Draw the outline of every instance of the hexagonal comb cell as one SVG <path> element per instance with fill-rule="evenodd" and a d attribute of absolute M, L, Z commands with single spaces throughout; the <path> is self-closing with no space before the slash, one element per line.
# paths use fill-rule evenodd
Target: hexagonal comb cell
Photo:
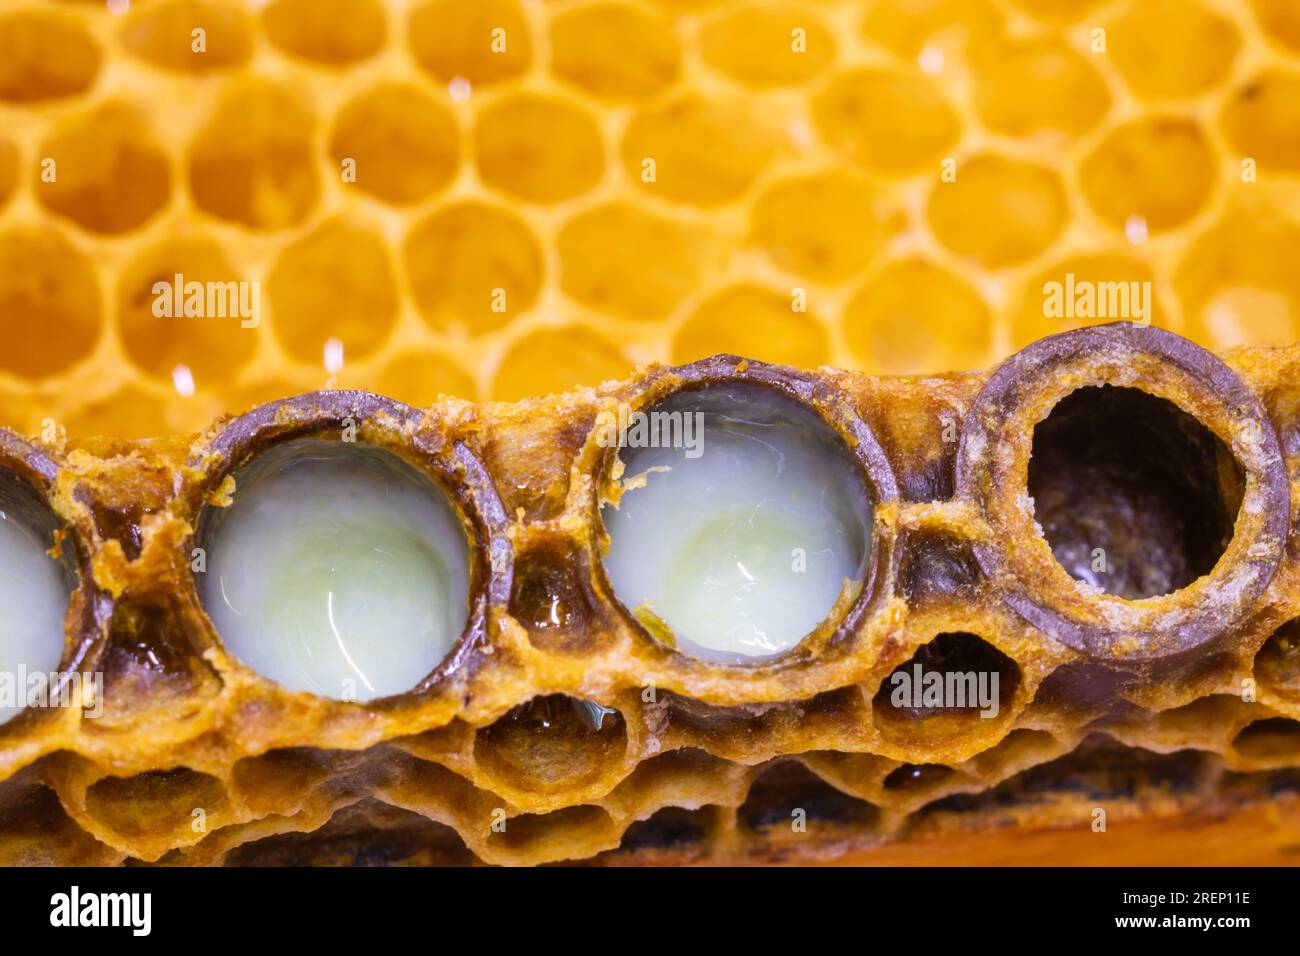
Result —
<path fill-rule="evenodd" d="M 91 785 L 85 793 L 86 812 L 113 842 L 170 835 L 183 831 L 193 833 L 191 827 L 195 810 L 200 810 L 216 824 L 228 807 L 228 799 L 221 781 L 210 775 L 182 767 L 143 773 L 132 777 L 106 776 Z"/>
<path fill-rule="evenodd" d="M 6 348 L 0 352 L 0 368 L 34 380 L 62 372 L 91 352 L 99 336 L 101 313 L 99 284 L 92 261 L 60 231 L 44 226 L 19 226 L 0 231 L 0 320 L 6 331 Z M 61 330 L 59 336 L 49 336 L 51 327 Z"/>
<path fill-rule="evenodd" d="M 323 826 L 308 832 L 290 832 L 252 840 L 233 849 L 223 860 L 224 866 L 361 866 L 430 865 L 451 866 L 472 864 L 476 861 L 454 829 L 407 810 L 388 806 L 377 800 L 366 799 L 336 811 Z"/>
<path fill-rule="evenodd" d="M 531 549 L 518 557 L 510 607 L 512 615 L 528 629 L 530 641 L 539 647 L 592 648 L 599 611 L 584 579 L 588 572 L 587 563 L 572 546 L 560 542 Z"/>
<path fill-rule="evenodd" d="M 300 223 L 317 204 L 320 186 L 313 150 L 316 123 L 308 105 L 289 89 L 262 78 L 235 81 L 225 90 L 214 111 L 190 145 L 188 153 L 188 181 L 196 205 L 206 213 L 256 229 L 280 229 Z"/>
<path fill-rule="evenodd" d="M 103 59 L 99 46 L 75 20 L 62 14 L 44 10 L 22 10 L 0 17 L 0 99 L 20 103 L 31 103 L 69 97 L 85 92 L 96 79 Z"/>
<path fill-rule="evenodd" d="M 1254 661 L 1254 675 L 1261 684 L 1273 692 L 1291 699 L 1300 699 L 1300 620 L 1293 620 L 1284 624 L 1272 633 L 1256 654 Z"/>
<path fill-rule="evenodd" d="M 560 695 L 552 695 L 529 700 L 499 720 L 479 730 L 474 738 L 474 758 L 479 767 L 492 778 L 509 787 L 541 794 L 547 794 L 582 788 L 607 775 L 623 763 L 627 736 L 626 723 L 619 712 L 592 702 Z"/>
<path fill-rule="evenodd" d="M 832 829 L 841 828 L 860 837 L 870 833 L 880 812 L 869 803 L 851 796 L 828 784 L 799 763 L 791 761 L 781 761 L 766 769 L 752 784 L 745 801 L 738 809 L 737 816 L 743 826 L 752 831 L 773 832 L 783 830 L 796 835 L 823 827 Z"/>

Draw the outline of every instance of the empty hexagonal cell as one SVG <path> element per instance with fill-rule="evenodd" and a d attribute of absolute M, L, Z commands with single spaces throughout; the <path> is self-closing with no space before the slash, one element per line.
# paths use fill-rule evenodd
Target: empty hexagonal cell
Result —
<path fill-rule="evenodd" d="M 864 271 L 890 236 L 903 225 L 902 215 L 883 194 L 864 179 L 842 170 L 832 170 L 823 173 L 781 180 L 767 187 L 757 198 L 752 211 L 751 241 L 762 247 L 772 261 L 785 269 L 824 282 L 838 282 Z"/>
<path fill-rule="evenodd" d="M 747 100 L 720 98 L 707 100 L 696 96 L 688 96 L 636 113 L 625 127 L 620 151 L 627 179 L 650 195 L 697 207 L 710 208 L 741 199 L 775 154 L 776 138 L 770 130 L 760 123 Z"/>
<path fill-rule="evenodd" d="M 1241 156 L 1253 159 L 1259 164 L 1259 175 L 1267 176 L 1271 170 L 1278 169 L 1290 172 L 1300 171 L 1300 71 L 1274 69 L 1258 75 L 1228 97 L 1221 114 L 1221 125 L 1230 144 Z"/>
<path fill-rule="evenodd" d="M 1233 742 L 1233 748 L 1240 755 L 1259 761 L 1293 761 L 1300 752 L 1300 722 L 1289 718 L 1273 717 L 1254 721 L 1240 731 Z"/>
<path fill-rule="evenodd" d="M 251 359 L 256 349 L 261 315 L 261 298 L 259 285 L 237 271 L 222 247 L 213 240 L 197 237 L 175 237 L 140 252 L 122 272 L 117 291 L 117 321 L 122 342 L 131 359 L 149 374 L 172 384 L 178 365 L 187 368 L 197 388 L 208 388 L 228 380 Z"/>
<path fill-rule="evenodd" d="M 574 216 L 561 229 L 556 241 L 562 272 L 560 281 L 566 293 L 592 309 L 629 318 L 659 318 L 672 311 L 681 300 L 699 284 L 705 267 L 714 259 L 714 248 L 707 235 L 694 227 L 646 212 L 628 203 L 617 202 L 594 207 Z"/>
<path fill-rule="evenodd" d="M 903 591 L 912 607 L 926 600 L 965 599 L 972 595 L 983 577 L 967 543 L 955 537 L 933 533 L 910 536 L 901 569 L 901 582 Z"/>
<path fill-rule="evenodd" d="M 801 84 L 807 82 L 828 65 L 834 57 L 835 43 L 832 36 L 813 11 L 804 6 L 785 3 L 742 3 L 724 12 L 704 26 L 699 39 L 701 53 L 707 63 L 750 87 L 761 88 Z"/>
<path fill-rule="evenodd" d="M 1266 34 L 1277 42 L 1293 51 L 1300 51 L 1300 8 L 1288 0 L 1250 0 L 1257 20 Z"/>
<path fill-rule="evenodd" d="M 1251 205 L 1229 211 L 1218 223 L 1194 239 L 1186 250 L 1174 273 L 1174 285 L 1189 325 L 1189 334 L 1219 349 L 1248 344 L 1290 344 L 1300 329 L 1300 274 L 1293 266 L 1300 253 L 1300 230 L 1291 219 L 1269 205 Z"/>
<path fill-rule="evenodd" d="M 336 116 L 329 148 L 336 164 L 354 163 L 355 185 L 389 203 L 404 204 L 421 201 L 446 186 L 457 172 L 460 145 L 459 130 L 450 111 L 421 87 L 411 84 L 390 83 L 370 89 L 351 99 Z"/>
<path fill-rule="evenodd" d="M 543 259 L 540 243 L 527 222 L 513 211 L 473 200 L 450 205 L 415 223 L 406 238 L 403 255 L 415 302 L 427 324 L 438 330 L 459 326 L 474 335 L 489 333 L 528 311 L 535 303 L 543 282 Z"/>
<path fill-rule="evenodd" d="M 275 813 L 278 807 L 288 804 L 300 806 L 308 799 L 312 791 L 345 774 L 357 774 L 357 765 L 365 759 L 364 755 L 306 747 L 275 749 L 259 755 L 246 757 L 236 763 L 231 774 L 232 791 L 255 812 Z"/>
<path fill-rule="evenodd" d="M 970 721 L 988 720 L 992 722 L 1008 713 L 1020 684 L 1020 669 L 1014 660 L 985 640 L 970 632 L 940 633 L 920 647 L 907 662 L 897 668 L 883 680 L 874 698 L 873 713 L 877 727 L 890 736 L 911 739 L 920 734 L 929 739 L 970 732 Z"/>
<path fill-rule="evenodd" d="M 67 217 L 90 231 L 112 234 L 126 232 L 141 226 L 167 204 L 171 191 L 170 162 L 155 141 L 144 118 L 129 104 L 113 102 L 72 118 L 60 126 L 41 144 L 41 157 L 55 161 L 55 177 L 47 182 L 44 167 L 33 183 L 39 200 L 50 210 Z"/>
<path fill-rule="evenodd" d="M 611 544 L 603 562 L 611 586 L 624 607 L 657 639 L 689 655 L 712 662 L 731 664 L 760 662 L 786 653 L 832 616 L 844 613 L 861 589 L 871 553 L 873 508 L 863 473 L 839 434 L 815 413 L 775 389 L 752 383 L 730 382 L 682 390 L 627 419 L 625 434 L 606 436 L 609 446 L 618 447 L 625 477 L 616 505 L 605 504 L 601 516 Z"/>
<path fill-rule="evenodd" d="M 473 85 L 494 83 L 525 73 L 533 62 L 532 43 L 519 0 L 435 0 L 412 9 L 408 26 L 408 40 L 418 64 L 445 84 L 460 77 Z"/>
<path fill-rule="evenodd" d="M 992 315 L 977 290 L 950 270 L 927 260 L 912 258 L 889 263 L 874 274 L 848 302 L 841 319 L 848 346 L 869 371 L 887 374 L 917 374 L 936 370 L 978 367 L 987 357 L 991 343 Z"/>
<path fill-rule="evenodd" d="M 1300 699 L 1300 619 L 1295 619 L 1284 624 L 1271 634 L 1256 654 L 1254 661 L 1254 677 L 1265 689 L 1291 700 Z"/>
<path fill-rule="evenodd" d="M 720 290 L 701 302 L 672 335 L 671 360 L 682 364 L 720 353 L 743 354 L 753 359 L 811 369 L 823 364 L 829 356 L 829 346 L 825 329 L 811 312 L 796 310 L 790 291 L 770 289 L 755 285 L 738 285 Z"/>
<path fill-rule="evenodd" d="M 1046 130 L 1077 137 L 1100 123 L 1110 107 L 1111 97 L 1105 82 L 1092 64 L 1080 53 L 1058 38 L 1042 37 L 1010 44 L 979 73 L 977 103 L 982 117 L 991 128 L 1023 138 Z"/>
<path fill-rule="evenodd" d="M 277 47 L 302 58 L 325 66 L 346 67 L 375 55 L 382 49 L 387 38 L 387 27 L 384 9 L 377 0 L 273 0 L 263 12 L 263 23 L 268 39 Z"/>
<path fill-rule="evenodd" d="M 493 395 L 497 400 L 512 401 L 561 392 L 579 386 L 592 386 L 622 377 L 632 370 L 633 364 L 617 344 L 588 326 L 569 325 L 541 328 L 528 333 L 511 344 L 498 366 L 493 383 Z"/>
<path fill-rule="evenodd" d="M 1198 421 L 1172 403 L 1135 388 L 1102 386 L 1081 388 L 1062 399 L 1035 429 L 1027 485 L 1037 520 L 1057 560 L 1071 576 L 1105 592 L 1134 600 L 1163 595 L 1184 587 L 1212 570 L 1230 540 L 1244 489 L 1244 471 L 1224 442 Z"/>
<path fill-rule="evenodd" d="M 98 45 L 75 18 L 60 11 L 32 9 L 13 12 L 0 18 L 0 100 L 21 103 L 31 103 L 73 96 L 83 93 L 92 85 L 99 71 L 102 57 Z"/>
<path fill-rule="evenodd" d="M 1164 327 L 1168 320 L 1155 291 L 1154 274 L 1149 264 L 1142 259 L 1126 252 L 1076 253 L 1050 265 L 1024 282 L 1018 302 L 1011 313 L 1012 342 L 1016 349 L 1022 348 L 1043 337 L 1070 329 L 1127 318 Z"/>
<path fill-rule="evenodd" d="M 162 0 L 132 9 L 121 29 L 121 41 L 127 49 L 157 66 L 167 69 L 200 73 L 242 64 L 250 58 L 255 43 L 249 15 L 242 5 L 221 0 Z"/>
<path fill-rule="evenodd" d="M 606 811 L 596 806 L 579 805 L 539 814 L 523 814 L 507 818 L 503 825 L 488 830 L 488 861 L 510 865 L 524 865 L 553 862 L 587 856 L 594 850 L 616 848 L 619 836 L 616 826 Z"/>
<path fill-rule="evenodd" d="M 252 458 L 236 472 L 232 503 L 224 507 L 209 506 L 200 514 L 198 540 L 207 560 L 197 584 L 204 607 L 225 648 L 252 669 L 290 689 L 343 700 L 369 700 L 399 694 L 419 684 L 446 657 L 465 629 L 469 614 L 470 546 L 466 525 L 445 491 L 422 471 L 390 451 L 355 443 L 308 438 L 288 440 Z"/>
<path fill-rule="evenodd" d="M 90 354 L 98 338 L 101 313 L 98 283 L 92 261 L 58 231 L 44 226 L 19 226 L 0 232 L 0 325 L 5 331 L 6 348 L 0 351 L 0 368 L 33 379 L 58 374 Z M 58 329 L 58 335 L 51 336 L 50 329 Z"/>
<path fill-rule="evenodd" d="M 1215 179 L 1217 161 L 1201 128 L 1193 121 L 1181 118 L 1153 116 L 1119 127 L 1085 158 L 1080 170 L 1080 184 L 1084 195 L 1097 214 L 1121 231 L 1135 215 L 1153 232 L 1180 227 L 1207 203 Z"/>
<path fill-rule="evenodd" d="M 591 113 L 567 100 L 535 93 L 521 93 L 493 101 L 479 112 L 474 130 L 473 152 L 480 178 L 489 186 L 528 202 L 548 204 L 579 196 L 596 186 L 605 171 L 604 148 L 600 128 Z"/>
<path fill-rule="evenodd" d="M 812 100 L 813 116 L 825 142 L 848 159 L 875 173 L 898 176 L 924 171 L 938 171 L 940 161 L 957 141 L 960 131 L 958 116 L 929 80 L 924 75 L 878 70 L 861 70 L 840 75 Z"/>
<path fill-rule="evenodd" d="M 693 809 L 678 807 L 662 807 L 646 819 L 634 821 L 623 834 L 618 849 L 609 856 L 616 859 L 620 855 L 636 855 L 639 861 L 660 853 L 670 855 L 674 864 L 679 865 L 684 855 L 689 858 L 692 854 L 702 857 L 708 852 L 707 840 L 713 828 L 716 809 L 707 806 Z"/>
<path fill-rule="evenodd" d="M 100 667 L 104 675 L 105 694 L 103 726 L 112 726 L 116 718 L 128 723 L 146 706 L 166 707 L 186 698 L 192 699 L 219 688 L 219 681 L 185 631 L 172 623 L 179 610 L 171 601 L 123 600 L 115 606 L 109 632 L 109 639 Z"/>
<path fill-rule="evenodd" d="M 1122 16 L 1107 25 L 1107 52 L 1138 97 L 1149 99 L 1190 97 L 1212 90 L 1226 77 L 1232 66 L 1241 43 L 1239 30 L 1231 20 L 1209 9 L 1197 0 L 1142 0 L 1126 7 Z"/>
<path fill-rule="evenodd" d="M 34 780 L 30 771 L 22 771 L 0 783 L 0 831 L 6 836 L 0 851 L 0 866 L 105 866 L 121 863 L 121 855 L 98 841 L 84 830 L 67 814 L 55 790 Z"/>
<path fill-rule="evenodd" d="M 537 646 L 590 649 L 596 644 L 597 608 L 584 580 L 588 565 L 574 548 L 561 542 L 549 541 L 517 555 L 510 609 L 511 615 L 528 629 L 530 641 Z"/>
<path fill-rule="evenodd" d="M 99 824 L 107 828 L 119 839 L 172 840 L 176 831 L 191 833 L 196 811 L 202 811 L 207 822 L 216 823 L 228 807 L 228 799 L 222 783 L 214 777 L 185 767 L 151 771 L 128 777 L 105 776 L 89 787 L 85 794 L 85 809 Z"/>
<path fill-rule="evenodd" d="M 371 797 L 337 810 L 323 826 L 306 832 L 293 832 L 264 837 L 241 844 L 226 854 L 222 866 L 273 866 L 467 866 L 477 862 L 455 829 L 411 811 L 389 806 Z"/>
<path fill-rule="evenodd" d="M 558 76 L 591 93 L 613 99 L 635 99 L 652 95 L 674 82 L 679 72 L 680 53 L 671 20 L 663 14 L 622 2 L 604 2 L 575 7 L 559 13 L 551 23 L 551 69 Z"/>
<path fill-rule="evenodd" d="M 973 259 L 988 268 L 995 269 L 1029 260 L 1045 251 L 1060 233 L 1069 217 L 1068 196 L 1058 174 L 1049 167 L 989 153 L 962 160 L 957 164 L 955 182 L 938 181 L 931 190 L 926 218 L 937 239 L 953 252 Z"/>
<path fill-rule="evenodd" d="M 310 106 L 286 88 L 259 77 L 233 81 L 223 93 L 214 112 L 196 135 L 188 150 L 188 181 L 195 203 L 204 212 L 257 229 L 284 228 L 301 222 L 316 205 L 320 187 L 314 152 L 315 125 Z"/>
<path fill-rule="evenodd" d="M 859 837 L 879 821 L 879 812 L 872 804 L 842 792 L 824 781 L 797 761 L 778 761 L 766 768 L 752 784 L 745 801 L 737 810 L 738 821 L 749 831 L 785 830 L 796 835 L 821 827 L 850 829 Z"/>
<path fill-rule="evenodd" d="M 386 342 L 397 320 L 399 297 L 394 270 L 383 235 L 377 230 L 342 219 L 332 219 L 282 250 L 267 279 L 266 289 L 272 310 L 272 327 L 284 349 L 300 361 L 322 365 L 327 341 L 341 343 L 344 361 L 373 354 Z"/>
<path fill-rule="evenodd" d="M 527 701 L 494 723 L 477 731 L 474 741 L 474 758 L 479 768 L 504 785 L 538 794 L 554 793 L 584 787 L 617 770 L 623 764 L 627 745 L 626 725 L 620 712 L 593 703 L 559 694 Z"/>
<path fill-rule="evenodd" d="M 30 691 L 38 694 L 30 700 L 34 707 L 51 707 L 61 703 L 78 704 L 82 701 L 64 701 L 57 672 L 65 654 L 65 617 L 77 581 L 71 543 L 64 544 L 58 559 L 47 553 L 56 546 L 56 533 L 64 526 L 30 484 L 13 473 L 0 472 L 0 599 L 9 612 L 0 617 L 0 674 L 6 692 L 0 694 L 0 725 L 24 711 Z"/>

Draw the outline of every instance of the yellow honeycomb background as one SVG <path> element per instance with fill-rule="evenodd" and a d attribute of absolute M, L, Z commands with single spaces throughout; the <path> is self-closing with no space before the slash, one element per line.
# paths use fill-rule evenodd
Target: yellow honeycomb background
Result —
<path fill-rule="evenodd" d="M 1300 323 L 1300 8 L 1293 0 L 657 0 L 0 0 L 0 415 L 15 429 L 134 437 L 198 430 L 219 414 L 327 384 L 367 388 L 422 405 L 439 393 L 506 401 L 624 375 L 639 362 L 686 361 L 723 350 L 803 367 L 831 364 L 885 374 L 981 367 L 1068 322 L 1043 318 L 1041 285 L 1049 279 L 1152 280 L 1155 322 L 1212 347 L 1295 341 Z M 188 280 L 258 282 L 261 323 L 241 329 L 238 318 L 154 317 L 152 285 L 179 272 Z"/>

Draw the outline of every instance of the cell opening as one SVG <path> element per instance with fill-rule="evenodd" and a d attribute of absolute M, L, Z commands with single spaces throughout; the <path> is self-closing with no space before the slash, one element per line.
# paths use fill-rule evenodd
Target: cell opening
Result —
<path fill-rule="evenodd" d="M 198 536 L 205 567 L 196 577 L 202 603 L 226 648 L 252 669 L 288 688 L 337 699 L 367 701 L 410 691 L 445 659 L 464 631 L 469 617 L 471 544 L 465 524 L 444 488 L 409 462 L 384 448 L 312 437 L 288 440 L 258 455 L 235 472 L 233 497 L 227 507 L 207 506 L 201 516 Z"/>
<path fill-rule="evenodd" d="M 1273 692 L 1290 699 L 1300 698 L 1300 617 L 1283 624 L 1268 638 L 1256 654 L 1254 662 L 1254 675 L 1260 683 Z"/>
<path fill-rule="evenodd" d="M 879 725 L 901 727 L 923 720 L 958 720 L 964 725 L 968 719 L 995 719 L 1005 714 L 1014 700 L 1021 676 L 1016 662 L 991 644 L 974 634 L 956 632 L 939 634 L 918 649 L 908 661 L 894 670 L 880 685 L 873 702 L 873 711 Z"/>
<path fill-rule="evenodd" d="M 469 866 L 477 862 L 455 829 L 410 811 L 391 807 L 371 797 L 336 811 L 324 825 L 313 831 L 283 833 L 257 839 L 236 847 L 224 859 L 223 866 L 394 866 L 398 865 Z"/>
<path fill-rule="evenodd" d="M 1274 717 L 1254 721 L 1239 732 L 1233 742 L 1233 747 L 1240 755 L 1257 759 L 1293 759 L 1300 751 L 1300 721 L 1282 717 Z"/>
<path fill-rule="evenodd" d="M 1036 518 L 1057 560 L 1070 576 L 1109 594 L 1132 600 L 1161 596 L 1182 589 L 1212 570 L 1230 542 L 1245 487 L 1245 471 L 1225 443 L 1194 417 L 1171 402 L 1135 388 L 1104 385 L 1081 388 L 1062 399 L 1035 429 L 1028 473 L 1028 489 Z"/>
<path fill-rule="evenodd" d="M 590 701 L 560 695 L 532 698 L 492 724 L 479 730 L 474 740 L 474 757 L 479 767 L 498 780 L 507 781 L 535 793 L 558 792 L 590 784 L 622 762 L 627 746 L 626 723 L 619 712 Z"/>
<path fill-rule="evenodd" d="M 684 389 L 644 410 L 626 408 L 597 418 L 599 444 L 615 448 L 622 465 L 621 497 L 601 506 L 610 545 L 603 564 L 617 598 L 656 639 L 693 657 L 713 663 L 738 664 L 764 661 L 788 652 L 835 613 L 844 614 L 861 591 L 871 555 L 873 507 L 861 469 L 838 433 L 816 413 L 772 388 L 748 382 L 729 382 Z"/>
<path fill-rule="evenodd" d="M 836 789 L 797 761 L 781 761 L 764 770 L 753 783 L 744 802 L 737 811 L 738 819 L 750 832 L 783 827 L 796 834 L 804 831 L 794 828 L 819 823 L 857 828 L 874 826 L 879 817 L 879 810 L 870 803 Z"/>
<path fill-rule="evenodd" d="M 217 778 L 185 767 L 178 767 L 166 770 L 148 771 L 132 777 L 104 777 L 89 787 L 85 796 L 86 811 L 122 839 L 150 839 L 172 830 L 190 832 L 195 809 L 202 809 L 208 820 L 219 818 L 227 810 L 229 802 L 223 785 Z"/>
<path fill-rule="evenodd" d="M 572 546 L 563 542 L 547 541 L 531 546 L 517 556 L 509 608 L 511 615 L 528 629 L 530 641 L 536 646 L 550 648 L 589 648 L 595 644 L 595 630 L 590 626 L 600 614 L 583 583 L 589 564 Z"/>
<path fill-rule="evenodd" d="M 654 853 L 659 852 L 676 854 L 691 853 L 702 855 L 707 851 L 707 841 L 712 828 L 715 809 L 709 806 L 694 809 L 672 806 L 661 808 L 646 819 L 634 821 L 624 833 L 616 854 Z"/>

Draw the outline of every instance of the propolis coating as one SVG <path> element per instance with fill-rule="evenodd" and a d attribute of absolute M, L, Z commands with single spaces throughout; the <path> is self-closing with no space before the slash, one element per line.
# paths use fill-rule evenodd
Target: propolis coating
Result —
<path fill-rule="evenodd" d="M 1169 334 L 1116 324 L 1038 342 L 991 373 L 884 379 L 827 368 L 808 374 L 722 355 L 687 367 L 648 367 L 627 380 L 506 405 L 445 400 L 423 410 L 358 391 L 315 392 L 220 421 L 198 436 L 137 442 L 103 439 L 42 449 L 7 439 L 13 462 L 70 528 L 68 539 L 83 557 L 64 664 L 104 673 L 104 715 L 90 720 L 74 708 L 27 713 L 4 725 L 0 854 L 6 862 L 114 863 L 690 861 L 738 862 L 917 857 L 1011 826 L 1010 834 L 1087 831 L 1098 806 L 1118 825 L 1241 828 L 1234 860 L 1276 860 L 1295 833 L 1287 824 L 1300 760 L 1300 666 L 1291 622 L 1300 614 L 1292 536 L 1297 446 L 1297 349 L 1244 349 L 1217 358 Z M 622 403 L 639 408 L 677 390 L 739 379 L 778 390 L 816 412 L 852 449 L 875 505 L 873 550 L 863 588 L 788 655 L 753 666 L 703 664 L 659 642 L 614 598 L 601 570 L 600 500 L 616 492 L 611 452 L 594 441 L 595 416 Z M 225 653 L 196 596 L 191 560 L 203 508 L 227 504 L 230 471 L 268 445 L 308 434 L 337 440 L 352 426 L 355 439 L 399 454 L 438 481 L 456 501 L 474 548 L 471 623 L 452 653 L 431 675 L 412 675 L 412 692 L 361 705 L 284 691 Z M 1041 574 L 1018 575 L 1020 555 L 1048 548 L 997 511 L 1026 498 L 1022 468 L 1037 425 L 1064 398 L 1107 384 L 1165 398 L 1152 427 L 1181 410 L 1224 444 L 1240 468 L 1241 513 L 1217 565 L 1193 584 L 1156 599 L 1114 599 L 1044 565 Z M 898 667 L 947 664 L 998 672 L 1002 694 L 996 717 L 891 706 L 887 680 Z M 1092 615 L 1112 622 L 1105 634 L 1069 623 Z M 610 709 L 600 720 L 584 719 L 582 700 Z"/>

